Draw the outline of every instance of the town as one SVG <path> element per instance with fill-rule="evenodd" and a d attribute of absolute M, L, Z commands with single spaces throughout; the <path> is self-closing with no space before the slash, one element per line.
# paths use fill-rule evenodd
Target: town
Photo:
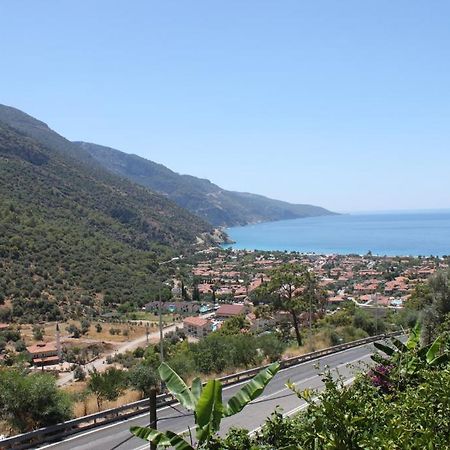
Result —
<path fill-rule="evenodd" d="M 271 272 L 284 264 L 301 265 L 313 273 L 319 286 L 325 294 L 326 305 L 325 314 L 333 314 L 344 305 L 352 303 L 357 307 L 372 313 L 379 310 L 401 310 L 408 301 L 417 285 L 426 281 L 436 270 L 449 268 L 447 258 L 423 257 L 384 257 L 371 255 L 322 255 L 279 252 L 266 252 L 211 248 L 189 257 L 174 258 L 171 270 L 170 291 L 169 297 L 160 302 L 156 299 L 133 311 L 122 314 L 107 313 L 89 320 L 69 321 L 64 324 L 48 323 L 40 325 L 5 323 L 0 323 L 0 363 L 9 364 L 16 359 L 18 354 L 28 355 L 28 361 L 36 368 L 46 368 L 70 374 L 63 376 L 64 384 L 72 380 L 71 372 L 78 366 L 90 363 L 104 371 L 112 356 L 159 340 L 158 321 L 159 314 L 163 319 L 164 334 L 178 332 L 193 342 L 219 329 L 227 319 L 242 317 L 252 332 L 274 331 L 285 318 L 282 313 L 271 311 L 261 314 L 265 300 L 259 292 L 262 285 L 269 282 Z"/>

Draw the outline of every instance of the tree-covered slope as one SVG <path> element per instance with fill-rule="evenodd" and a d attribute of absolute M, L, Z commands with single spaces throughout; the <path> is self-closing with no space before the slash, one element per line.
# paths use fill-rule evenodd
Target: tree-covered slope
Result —
<path fill-rule="evenodd" d="M 104 303 L 108 305 L 127 301 L 141 303 L 148 299 L 152 281 L 151 273 L 156 269 L 158 259 L 167 258 L 195 244 L 200 236 L 205 242 L 211 239 L 212 227 L 167 199 L 143 187 L 71 158 L 66 152 L 49 148 L 0 121 L 0 303 L 5 302 L 16 319 L 52 319 L 62 315 L 79 315 L 81 310 L 101 311 Z M 8 318 L 8 309 L 0 307 L 0 322 Z"/>
<path fill-rule="evenodd" d="M 311 205 L 299 204 L 292 204 L 258 195 L 225 190 L 207 180 L 176 173 L 164 166 L 137 156 L 125 153 L 108 147 L 78 141 L 78 146 L 84 154 L 88 153 L 104 167 L 113 173 L 118 174 L 160 193 L 164 194 L 181 206 L 185 208 L 216 226 L 233 226 L 254 223 L 325 215 L 334 214 L 323 208 Z"/>

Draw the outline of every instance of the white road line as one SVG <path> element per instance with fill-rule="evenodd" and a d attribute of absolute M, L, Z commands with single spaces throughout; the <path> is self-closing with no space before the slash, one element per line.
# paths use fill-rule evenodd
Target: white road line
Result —
<path fill-rule="evenodd" d="M 98 432 L 120 425 L 129 420 L 134 420 L 148 416 L 149 412 L 147 412 L 140 415 L 111 424 L 96 428 L 67 438 L 57 442 L 40 447 L 40 449 L 45 449 L 53 447 L 62 443 L 67 442 Z M 309 363 L 315 363 L 320 361 L 323 359 L 333 356 L 337 354 L 342 354 L 363 347 L 364 345 L 361 346 L 350 348 L 337 353 L 329 354 L 313 360 L 306 361 L 298 365 L 285 368 L 280 370 L 280 372 L 296 368 Z M 365 358 L 371 354 L 363 355 L 351 361 L 340 364 L 336 368 L 347 365 Z M 246 380 L 224 387 L 223 390 L 230 389 L 244 384 L 249 380 Z M 158 408 L 158 412 L 163 411 L 179 404 L 179 403 L 173 404 L 175 405 Z M 309 381 L 318 375 L 304 380 L 305 381 Z M 187 429 L 181 433 L 190 431 Z M 286 389 L 283 389 L 277 393 L 284 391 Z M 303 380 L 298 381 L 303 383 Z"/>
<path fill-rule="evenodd" d="M 307 408 L 309 404 L 305 401 L 304 403 L 293 409 L 283 414 L 284 417 L 289 417 L 297 413 L 302 410 Z M 252 436 L 261 430 L 263 426 L 260 426 L 249 432 L 249 435 Z M 355 377 L 351 377 L 351 378 L 347 380 L 344 382 L 344 386 L 346 386 L 350 384 L 354 381 Z M 319 397 L 318 396 L 311 398 L 311 401 L 317 401 Z"/>

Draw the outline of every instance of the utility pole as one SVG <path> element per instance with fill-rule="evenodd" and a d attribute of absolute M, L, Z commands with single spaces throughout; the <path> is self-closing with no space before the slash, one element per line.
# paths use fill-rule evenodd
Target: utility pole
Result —
<path fill-rule="evenodd" d="M 161 288 L 159 288 L 159 322 L 160 342 L 160 359 L 161 363 L 164 362 L 164 353 L 163 334 L 162 315 L 162 307 L 161 292 Z"/>
<path fill-rule="evenodd" d="M 376 330 L 375 334 L 378 335 L 378 319 L 379 321 L 378 314 L 379 314 L 378 299 L 379 294 L 378 291 L 375 295 L 375 302 L 376 306 L 375 317 L 375 324 Z"/>
<path fill-rule="evenodd" d="M 149 401 L 150 405 L 150 427 L 156 430 L 157 428 L 157 418 L 156 397 L 156 389 L 152 388 L 150 391 Z M 157 445 L 151 442 L 150 445 L 150 450 L 157 450 Z"/>
<path fill-rule="evenodd" d="M 312 298 L 310 294 L 309 296 L 309 329 L 310 341 L 312 344 Z"/>

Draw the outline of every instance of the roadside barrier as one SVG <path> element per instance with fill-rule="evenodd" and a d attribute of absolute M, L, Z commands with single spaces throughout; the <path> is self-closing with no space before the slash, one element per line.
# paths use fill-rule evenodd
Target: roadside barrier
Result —
<path fill-rule="evenodd" d="M 43 444 L 59 441 L 65 437 L 114 422 L 126 420 L 149 411 L 149 398 L 114 408 L 58 424 L 0 440 L 0 450 L 6 450 L 11 449 L 18 450 L 34 448 Z M 287 359 L 281 361 L 281 370 L 329 355 L 391 337 L 402 335 L 403 331 L 374 336 L 338 345 Z M 222 377 L 220 381 L 226 386 L 242 382 L 255 376 L 259 371 L 267 366 L 258 367 Z M 170 393 L 169 393 L 157 395 L 157 409 L 178 402 Z"/>

